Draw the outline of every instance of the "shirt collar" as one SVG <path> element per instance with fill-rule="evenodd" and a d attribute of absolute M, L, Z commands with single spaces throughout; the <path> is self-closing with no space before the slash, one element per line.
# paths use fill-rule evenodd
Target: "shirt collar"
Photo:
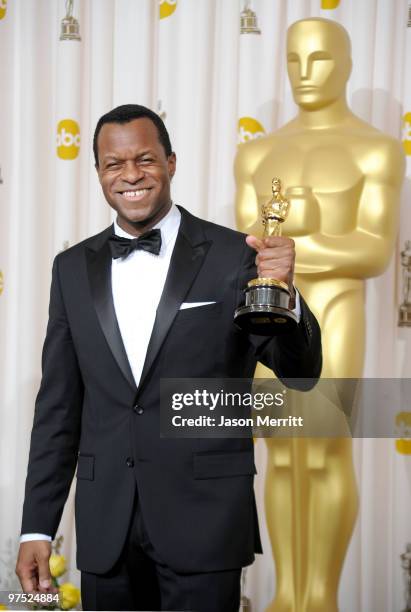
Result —
<path fill-rule="evenodd" d="M 162 244 L 167 245 L 176 234 L 179 228 L 181 219 L 181 214 L 176 205 L 173 202 L 169 211 L 152 229 L 160 229 L 162 237 Z M 118 236 L 133 239 L 136 237 L 124 231 L 118 224 L 116 220 L 114 222 L 114 233 Z"/>

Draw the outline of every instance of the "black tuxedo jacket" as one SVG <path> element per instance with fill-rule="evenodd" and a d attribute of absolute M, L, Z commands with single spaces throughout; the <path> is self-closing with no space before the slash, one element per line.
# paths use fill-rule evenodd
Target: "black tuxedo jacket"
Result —
<path fill-rule="evenodd" d="M 48 324 L 42 359 L 43 375 L 36 403 L 23 510 L 22 533 L 39 532 L 55 536 L 77 464 L 77 481 L 75 501 L 78 568 L 93 573 L 106 573 L 119 557 L 127 535 L 136 486 L 147 532 L 160 558 L 177 572 L 199 572 L 236 568 L 250 564 L 261 549 L 253 488 L 255 469 L 252 439 L 168 439 L 159 436 L 159 378 L 185 377 L 212 378 L 252 378 L 258 359 L 271 368 L 281 378 L 320 376 L 321 367 L 321 344 L 318 323 L 301 298 L 302 316 L 297 330 L 288 336 L 273 338 L 250 336 L 236 328 L 233 322 L 234 309 L 242 302 L 246 282 L 256 276 L 255 253 L 246 244 L 243 234 L 196 218 L 181 208 L 181 223 L 147 353 L 140 384 L 136 387 L 124 348 L 114 310 L 111 287 L 111 258 L 107 240 L 113 231 L 111 227 L 58 255 L 54 261 Z M 183 301 L 199 302 L 212 301 L 217 303 L 179 311 Z"/>

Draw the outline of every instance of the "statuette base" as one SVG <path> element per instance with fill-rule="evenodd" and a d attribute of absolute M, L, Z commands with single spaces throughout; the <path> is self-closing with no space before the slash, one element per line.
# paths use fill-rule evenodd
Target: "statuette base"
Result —
<path fill-rule="evenodd" d="M 257 335 L 272 336 L 286 334 L 292 332 L 296 327 L 298 323 L 297 316 L 289 309 L 290 295 L 288 288 L 276 284 L 263 283 L 267 279 L 253 279 L 253 283 L 246 288 L 245 293 L 245 305 L 236 309 L 234 316 L 234 321 L 240 328 L 249 333 Z"/>

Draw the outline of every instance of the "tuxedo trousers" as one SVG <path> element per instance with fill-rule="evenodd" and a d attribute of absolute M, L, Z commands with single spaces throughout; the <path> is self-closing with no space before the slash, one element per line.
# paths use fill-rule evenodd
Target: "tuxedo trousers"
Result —
<path fill-rule="evenodd" d="M 183 612 L 238 612 L 240 603 L 241 568 L 213 572 L 180 574 L 174 571 L 160 559 L 148 537 L 136 491 L 132 517 L 125 545 L 119 559 L 111 570 L 105 574 L 97 574 L 81 571 L 81 589 L 83 610 L 111 610 L 122 611 L 126 610 Z"/>

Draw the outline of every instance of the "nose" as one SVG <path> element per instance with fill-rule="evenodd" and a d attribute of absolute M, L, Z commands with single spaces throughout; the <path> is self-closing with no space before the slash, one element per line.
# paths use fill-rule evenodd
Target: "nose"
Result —
<path fill-rule="evenodd" d="M 300 76 L 301 80 L 305 80 L 309 79 L 310 66 L 310 62 L 308 57 L 301 57 L 300 55 Z"/>
<path fill-rule="evenodd" d="M 140 180 L 145 176 L 143 168 L 138 164 L 131 160 L 126 162 L 123 166 L 122 171 L 122 179 L 126 182 L 134 184 Z"/>

